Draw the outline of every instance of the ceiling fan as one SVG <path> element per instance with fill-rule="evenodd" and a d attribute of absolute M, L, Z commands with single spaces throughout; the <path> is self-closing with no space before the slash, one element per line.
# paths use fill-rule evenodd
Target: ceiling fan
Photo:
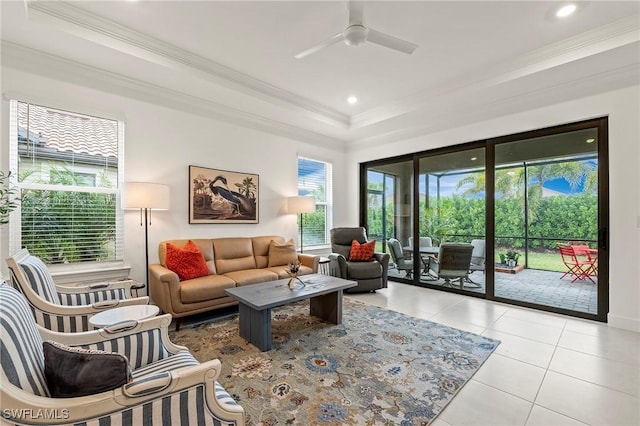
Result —
<path fill-rule="evenodd" d="M 339 42 L 343 40 L 346 45 L 355 47 L 365 42 L 370 42 L 405 53 L 410 54 L 418 47 L 418 45 L 378 31 L 365 26 L 363 12 L 364 6 L 364 2 L 360 1 L 349 1 L 349 22 L 347 28 L 342 32 L 337 34 L 315 46 L 305 50 L 295 55 L 295 59 L 300 59 L 317 52 L 320 50 Z"/>

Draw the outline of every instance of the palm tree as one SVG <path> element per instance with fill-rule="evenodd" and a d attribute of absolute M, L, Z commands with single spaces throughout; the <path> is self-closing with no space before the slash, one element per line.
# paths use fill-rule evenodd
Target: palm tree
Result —
<path fill-rule="evenodd" d="M 597 184 L 597 174 L 595 165 L 586 161 L 568 161 L 562 162 L 528 166 L 528 193 L 529 197 L 541 196 L 544 183 L 557 178 L 565 178 L 573 191 L 582 183 L 585 182 L 585 191 L 593 192 Z M 496 170 L 495 179 L 495 192 L 509 198 L 517 198 L 522 196 L 524 185 L 524 166 L 518 166 L 513 168 Z M 486 177 L 484 172 L 477 172 L 466 176 L 457 183 L 456 190 L 465 185 L 471 185 L 461 193 L 466 196 L 480 194 L 486 191 Z"/>
<path fill-rule="evenodd" d="M 253 182 L 253 177 L 246 177 L 241 183 L 235 183 L 235 185 L 239 190 L 241 194 L 248 198 L 255 198 L 255 192 L 256 186 Z"/>
<path fill-rule="evenodd" d="M 15 195 L 17 191 L 17 189 L 10 185 L 11 171 L 8 172 L 0 171 L 0 226 L 4 224 L 8 223 L 10 214 L 17 206 Z"/>

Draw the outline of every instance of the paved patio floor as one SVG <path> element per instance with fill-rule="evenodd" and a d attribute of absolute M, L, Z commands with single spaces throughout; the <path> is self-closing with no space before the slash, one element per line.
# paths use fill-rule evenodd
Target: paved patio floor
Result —
<path fill-rule="evenodd" d="M 569 276 L 560 279 L 563 273 L 531 269 L 525 269 L 516 274 L 496 272 L 495 296 L 499 297 L 573 310 L 597 315 L 597 285 L 587 280 L 577 280 L 572 283 Z M 480 293 L 485 293 L 485 276 L 480 272 L 475 272 L 469 277 L 481 287 L 475 287 L 469 283 L 465 283 L 464 290 Z M 405 276 L 405 272 L 389 267 L 389 279 L 392 279 Z M 421 276 L 421 282 L 438 285 L 444 285 L 444 280 L 426 280 Z M 458 282 L 454 281 L 453 286 L 458 287 Z M 592 279 L 597 282 L 597 277 Z"/>

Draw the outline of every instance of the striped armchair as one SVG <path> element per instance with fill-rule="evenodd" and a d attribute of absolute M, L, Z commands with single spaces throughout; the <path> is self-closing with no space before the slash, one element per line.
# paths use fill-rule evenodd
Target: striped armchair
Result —
<path fill-rule="evenodd" d="M 44 329 L 35 323 L 29 306 L 22 295 L 9 285 L 0 284 L 0 336 L 2 349 L 0 382 L 1 424 L 18 425 L 144 425 L 166 424 L 177 425 L 244 425 L 244 411 L 216 380 L 222 367 L 218 359 L 200 364 L 185 347 L 175 345 L 167 338 L 171 315 L 164 315 L 138 322 L 122 323 L 113 327 L 83 333 L 65 334 Z M 133 373 L 133 380 L 119 388 L 89 396 L 66 398 L 51 398 L 44 372 L 43 340 L 52 340 L 72 346 L 118 352 L 128 357 Z"/>
<path fill-rule="evenodd" d="M 37 257 L 30 254 L 27 249 L 22 249 L 13 256 L 6 259 L 14 286 L 24 294 L 39 325 L 50 330 L 70 333 L 88 331 L 94 329 L 89 323 L 90 317 L 104 310 L 120 306 L 148 304 L 148 296 L 132 298 L 131 291 L 138 283 L 132 280 L 90 284 L 82 286 L 69 287 L 56 285 L 46 265 Z"/>

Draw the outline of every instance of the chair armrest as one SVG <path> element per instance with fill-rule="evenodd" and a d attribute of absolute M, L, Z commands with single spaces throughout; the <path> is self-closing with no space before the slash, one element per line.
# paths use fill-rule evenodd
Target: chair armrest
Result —
<path fill-rule="evenodd" d="M 338 253 L 332 253 L 327 256 L 330 260 L 329 265 L 330 275 L 346 279 L 347 277 L 347 262 L 346 258 L 342 255 Z"/>
<path fill-rule="evenodd" d="M 194 405 L 193 410 L 203 410 L 196 414 L 202 417 L 208 425 L 216 423 L 244 425 L 244 409 L 238 404 L 221 402 L 221 398 L 217 398 L 216 380 L 221 370 L 220 360 L 215 359 L 195 366 L 187 367 L 156 376 L 146 378 L 147 384 L 134 381 L 119 388 L 93 395 L 63 399 L 37 396 L 24 391 L 9 383 L 4 383 L 1 391 L 3 412 L 7 408 L 7 413 L 28 410 L 32 412 L 51 412 L 59 415 L 55 418 L 43 416 L 29 418 L 31 424 L 37 425 L 74 424 L 92 423 L 100 417 L 112 418 L 116 423 L 120 418 L 122 412 L 133 409 L 141 410 L 143 404 L 149 403 L 152 413 L 162 413 L 164 400 L 169 397 L 178 399 L 193 394 L 198 387 L 205 387 L 201 393 L 204 398 L 203 403 Z M 161 423 L 161 417 L 154 415 L 153 419 L 145 417 L 145 424 Z M 2 420 L 22 424 L 19 418 Z M 180 406 L 176 403 L 171 405 Z"/>
<path fill-rule="evenodd" d="M 383 267 L 384 268 L 388 268 L 389 260 L 390 260 L 390 256 L 388 253 L 384 253 L 376 252 L 373 256 Z"/>
<path fill-rule="evenodd" d="M 302 265 L 312 268 L 314 274 L 318 272 L 319 262 L 320 256 L 316 255 L 307 254 L 301 253 L 298 254 L 298 259 Z"/>
<path fill-rule="evenodd" d="M 126 290 L 126 294 L 131 294 L 131 289 L 139 289 L 144 287 L 143 283 L 130 279 L 122 279 L 124 280 L 87 283 L 73 283 L 61 285 L 56 285 L 57 292 L 62 293 L 82 293 L 105 290 L 121 289 L 121 288 Z"/>
<path fill-rule="evenodd" d="M 53 340 L 71 346 L 79 346 L 96 344 L 110 340 L 136 335 L 141 335 L 155 329 L 160 330 L 161 341 L 154 343 L 160 346 L 164 346 L 170 353 L 174 354 L 184 350 L 189 350 L 185 347 L 172 343 L 168 334 L 168 328 L 172 320 L 171 314 L 162 315 L 137 321 L 127 321 L 119 323 L 103 328 L 97 330 L 73 333 L 64 333 L 49 330 L 37 325 L 40 335 L 43 340 Z"/>
<path fill-rule="evenodd" d="M 373 257 L 381 264 L 382 268 L 382 278 L 381 276 L 383 288 L 387 288 L 388 274 L 388 268 L 390 259 L 390 255 L 388 253 L 384 253 L 376 252 Z"/>
<path fill-rule="evenodd" d="M 42 299 L 35 300 L 28 300 L 36 309 L 49 314 L 66 317 L 71 316 L 92 315 L 101 312 L 105 309 L 105 306 L 100 304 L 102 302 L 97 302 L 92 305 L 78 305 L 72 306 L 52 304 Z M 113 301 L 118 303 L 107 305 L 111 308 L 116 306 L 120 307 L 124 306 L 145 305 L 149 303 L 149 296 L 144 296 L 142 297 Z M 108 303 L 112 301 L 104 301 Z"/>

